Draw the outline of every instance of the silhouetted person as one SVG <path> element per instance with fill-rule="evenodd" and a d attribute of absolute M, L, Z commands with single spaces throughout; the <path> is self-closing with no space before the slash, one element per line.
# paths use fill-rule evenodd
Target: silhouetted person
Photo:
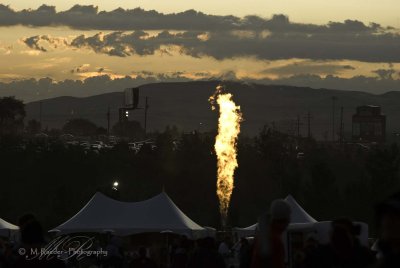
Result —
<path fill-rule="evenodd" d="M 232 256 L 231 245 L 231 240 L 229 236 L 226 236 L 222 242 L 220 243 L 218 248 L 218 252 L 222 257 L 224 260 L 226 266 L 229 267 L 230 265 L 231 260 Z"/>
<path fill-rule="evenodd" d="M 107 257 L 104 263 L 104 267 L 107 268 L 114 268 L 121 267 L 123 262 L 123 258 L 122 254 L 120 250 L 120 242 L 118 237 L 114 236 L 110 236 L 109 239 L 108 243 L 106 247 L 107 255 Z"/>
<path fill-rule="evenodd" d="M 381 255 L 377 265 L 377 267 L 382 268 L 389 268 L 400 267 L 400 193 L 397 193 L 390 198 L 385 202 L 381 204 L 377 207 L 376 213 L 377 221 L 379 232 L 379 236 L 378 247 Z"/>
<path fill-rule="evenodd" d="M 19 268 L 58 268 L 65 267 L 65 265 L 62 261 L 58 259 L 56 255 L 51 255 L 48 259 L 46 254 L 43 258 L 39 258 L 40 253 L 41 249 L 45 248 L 46 246 L 45 240 L 43 234 L 43 230 L 41 225 L 32 215 L 26 217 L 19 221 L 20 227 L 21 239 L 21 243 L 19 248 L 17 251 L 18 256 L 16 262 L 12 267 Z M 35 249 L 38 253 L 32 253 Z"/>
<path fill-rule="evenodd" d="M 339 219 L 332 222 L 332 230 L 330 243 L 328 245 L 324 245 L 318 248 L 314 253 L 311 259 L 307 264 L 309 268 L 363 268 L 370 267 L 374 262 L 374 257 L 371 251 L 367 248 L 361 245 L 357 237 L 361 232 L 360 226 L 354 224 L 348 219 Z"/>
<path fill-rule="evenodd" d="M 266 267 L 277 268 L 285 268 L 285 250 L 282 238 L 282 235 L 287 228 L 290 222 L 291 210 L 290 205 L 285 200 L 277 199 L 272 202 L 270 210 L 270 214 L 267 214 L 260 217 L 258 224 L 258 230 L 253 254 L 251 268 L 262 268 Z"/>
<path fill-rule="evenodd" d="M 241 238 L 240 243 L 239 256 L 239 260 L 240 268 L 249 268 L 251 263 L 251 247 L 247 239 L 245 238 Z"/>
<path fill-rule="evenodd" d="M 218 252 L 216 246 L 215 239 L 208 237 L 198 241 L 198 247 L 195 251 L 191 259 L 190 259 L 188 267 L 191 268 L 225 268 L 225 264 L 223 258 Z"/>
<path fill-rule="evenodd" d="M 308 267 L 312 265 L 308 263 L 311 262 L 314 255 L 320 246 L 316 236 L 314 233 L 312 233 L 307 236 L 304 243 L 303 254 L 304 252 L 302 263 L 298 266 L 307 268 Z"/>
<path fill-rule="evenodd" d="M 6 268 L 11 267 L 11 264 L 12 248 L 9 242 L 4 240 L 1 237 L 0 240 L 0 268 Z"/>
<path fill-rule="evenodd" d="M 186 236 L 182 236 L 180 240 L 179 245 L 173 250 L 171 258 L 171 268 L 186 268 L 188 263 L 189 245 L 188 238 L 187 240 Z"/>
<path fill-rule="evenodd" d="M 32 221 L 36 220 L 36 216 L 34 214 L 30 213 L 27 213 L 23 215 L 18 219 L 18 225 L 21 230 L 26 226 L 24 225 L 26 225 Z"/>
<path fill-rule="evenodd" d="M 145 247 L 140 247 L 138 253 L 139 255 L 137 259 L 133 260 L 130 267 L 133 268 L 157 268 L 157 266 L 155 262 L 151 259 L 147 257 L 147 252 Z"/>

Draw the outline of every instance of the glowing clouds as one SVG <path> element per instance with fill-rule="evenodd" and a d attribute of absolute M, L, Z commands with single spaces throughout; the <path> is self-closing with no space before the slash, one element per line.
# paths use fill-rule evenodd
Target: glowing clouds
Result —
<path fill-rule="evenodd" d="M 238 136 L 240 132 L 240 123 L 242 120 L 242 115 L 240 111 L 240 106 L 237 106 L 232 99 L 232 94 L 222 92 L 222 86 L 218 86 L 214 95 L 209 98 L 209 100 L 212 105 L 212 109 L 215 110 L 217 104 L 219 108 L 218 130 L 218 134 L 216 137 L 216 141 L 214 146 L 217 157 L 217 164 L 218 168 L 217 173 L 217 194 L 219 201 L 220 212 L 222 220 L 222 224 L 225 226 L 231 197 L 234 186 L 234 170 L 238 167 L 237 156 L 237 150 L 236 148 Z"/>

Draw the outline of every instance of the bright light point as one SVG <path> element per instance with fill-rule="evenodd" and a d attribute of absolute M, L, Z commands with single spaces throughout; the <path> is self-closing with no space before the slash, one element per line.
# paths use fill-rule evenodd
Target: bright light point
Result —
<path fill-rule="evenodd" d="M 113 184 L 114 187 L 118 187 L 119 184 L 118 181 L 115 181 Z"/>

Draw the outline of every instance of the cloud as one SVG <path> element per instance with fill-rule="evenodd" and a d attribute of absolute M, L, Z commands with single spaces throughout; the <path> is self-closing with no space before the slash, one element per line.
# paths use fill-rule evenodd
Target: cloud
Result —
<path fill-rule="evenodd" d="M 342 23 L 331 23 L 326 26 L 306 25 L 302 27 L 284 20 L 275 18 L 271 29 L 276 29 L 265 34 L 265 30 L 259 31 L 189 31 L 177 32 L 165 30 L 151 35 L 145 31 L 139 30 L 132 32 L 117 31 L 105 34 L 99 33 L 90 36 L 80 35 L 68 43 L 62 38 L 52 38 L 48 36 L 34 36 L 24 40 L 29 47 L 43 51 L 47 50 L 40 44 L 47 42 L 52 46 L 57 40 L 64 40 L 64 45 L 74 48 L 86 48 L 98 53 L 106 54 L 110 56 L 125 57 L 136 55 L 142 56 L 153 55 L 157 52 L 163 54 L 171 55 L 176 52 L 198 58 L 205 57 L 211 57 L 218 60 L 231 59 L 241 57 L 253 57 L 260 60 L 273 60 L 297 58 L 301 59 L 324 60 L 353 60 L 367 62 L 400 62 L 400 53 L 398 53 L 398 45 L 400 41 L 400 34 L 386 31 L 375 25 L 367 26 L 359 22 L 349 21 Z M 325 31 L 318 31 L 319 27 L 325 27 Z M 279 20 L 282 25 L 278 27 Z"/>
<path fill-rule="evenodd" d="M 56 49 L 60 47 L 64 47 L 68 46 L 68 43 L 66 38 L 56 37 L 52 37 L 48 35 L 35 35 L 37 36 L 33 36 L 26 38 L 22 38 L 21 41 L 27 46 L 33 50 L 36 50 L 42 52 L 48 52 L 48 51 L 50 47 Z M 44 44 L 46 44 L 49 48 L 45 48 Z"/>
<path fill-rule="evenodd" d="M 47 51 L 44 47 L 39 45 L 39 41 L 43 38 L 41 36 L 37 35 L 35 36 L 31 36 L 33 37 L 26 38 L 22 40 L 29 48 L 40 51 L 44 52 L 48 52 Z"/>
<path fill-rule="evenodd" d="M 41 52 L 40 50 L 36 50 L 33 49 L 29 50 L 23 50 L 19 52 L 21 54 L 31 56 L 38 56 L 42 53 Z"/>
<path fill-rule="evenodd" d="M 391 91 L 400 91 L 400 78 L 396 79 L 373 77 L 369 77 L 361 75 L 348 78 L 344 78 L 333 75 L 329 75 L 322 77 L 318 75 L 308 74 L 304 74 L 302 75 L 294 75 L 289 77 L 285 77 L 277 79 L 261 79 L 241 78 L 245 81 L 266 84 L 284 85 L 305 87 L 320 88 L 361 91 L 375 94 L 379 94 Z"/>
<path fill-rule="evenodd" d="M 291 22 L 286 15 L 275 15 L 270 18 L 255 16 L 238 17 L 234 16 L 219 16 L 206 14 L 192 10 L 178 13 L 165 14 L 152 10 L 147 11 L 139 8 L 130 10 L 121 8 L 111 11 L 99 11 L 97 7 L 90 5 L 86 6 L 76 5 L 69 10 L 57 12 L 55 7 L 43 5 L 37 9 L 16 11 L 7 6 L 0 5 L 0 26 L 13 25 L 40 26 L 57 26 L 62 25 L 83 30 L 91 30 L 95 29 L 113 31 L 107 34 L 100 33 L 89 36 L 82 35 L 75 38 L 69 43 L 63 38 L 56 38 L 48 36 L 34 36 L 24 39 L 25 44 L 31 48 L 44 52 L 49 49 L 42 44 L 47 42 L 49 46 L 55 48 L 61 45 L 67 45 L 77 48 L 88 48 L 96 52 L 119 57 L 127 57 L 133 55 L 147 56 L 152 55 L 156 52 L 169 55 L 176 49 L 181 53 L 195 57 L 212 57 L 218 60 L 240 57 L 253 57 L 263 60 L 286 59 L 293 58 L 323 60 L 339 60 L 343 59 L 370 62 L 400 62 L 400 53 L 398 53 L 400 38 L 399 32 L 391 27 L 383 27 L 376 23 L 367 24 L 356 20 L 346 20 L 342 22 L 331 22 L 322 25 Z M 155 36 L 149 34 L 150 30 L 161 31 Z"/>
<path fill-rule="evenodd" d="M 316 74 L 320 75 L 335 74 L 339 74 L 349 70 L 355 70 L 355 67 L 351 66 L 351 65 L 327 63 L 323 61 L 311 61 L 307 60 L 307 61 L 296 62 L 287 65 L 269 68 L 262 71 L 261 73 L 266 74 L 272 74 L 280 76 L 288 76 L 308 74 Z"/>
<path fill-rule="evenodd" d="M 287 16 L 283 15 L 275 15 L 270 19 L 254 16 L 237 17 L 232 15 L 222 16 L 207 14 L 193 10 L 188 10 L 183 12 L 166 14 L 152 10 L 145 10 L 140 8 L 130 9 L 119 8 L 111 11 L 99 11 L 97 6 L 89 5 L 75 5 L 68 10 L 57 12 L 54 6 L 43 5 L 36 9 L 26 9 L 18 11 L 12 9 L 11 7 L 0 4 L 0 26 L 18 25 L 33 26 L 57 26 L 62 25 L 77 29 L 120 30 L 132 31 L 133 30 L 186 30 L 209 31 L 232 30 L 263 30 L 267 29 L 276 32 L 296 32 L 319 33 L 328 31 L 333 32 L 365 32 L 376 31 L 382 28 L 379 24 L 373 23 L 368 26 L 359 21 L 347 20 L 343 23 L 337 22 L 331 22 L 326 25 L 303 24 L 290 22 Z"/>
<path fill-rule="evenodd" d="M 10 55 L 13 49 L 13 46 L 9 45 L 2 45 L 0 42 L 0 53 L 4 55 Z"/>
<path fill-rule="evenodd" d="M 191 54 L 184 51 L 189 48 L 187 46 L 191 44 L 195 46 L 198 41 L 202 42 L 199 36 L 202 33 L 196 32 L 172 33 L 168 31 L 163 31 L 154 36 L 151 36 L 147 33 L 143 31 L 136 31 L 131 33 L 115 32 L 107 34 L 100 33 L 87 37 L 83 35 L 77 37 L 71 41 L 70 46 L 76 48 L 88 48 L 98 53 L 103 53 L 112 56 L 125 57 L 135 55 L 145 56 L 150 55 L 154 55 L 157 51 L 169 54 L 174 50 L 171 46 L 179 46 L 184 54 Z"/>
<path fill-rule="evenodd" d="M 92 67 L 91 64 L 86 63 L 75 67 L 70 70 L 69 72 L 76 77 L 80 77 L 78 78 L 83 79 L 99 76 L 107 76 L 111 78 L 112 79 L 120 78 L 124 78 L 126 76 L 124 75 L 113 72 L 111 69 L 104 67 Z"/>
<path fill-rule="evenodd" d="M 74 96 L 81 97 L 117 91 L 121 90 L 125 88 L 139 86 L 144 84 L 162 82 L 180 82 L 200 80 L 231 80 L 252 83 L 311 87 L 314 88 L 324 88 L 363 91 L 378 94 L 390 91 L 400 91 L 400 79 L 375 77 L 357 76 L 350 78 L 343 78 L 333 75 L 328 75 L 324 77 L 317 75 L 296 75 L 275 79 L 256 79 L 248 77 L 244 77 L 238 80 L 236 72 L 230 70 L 216 75 L 206 72 L 195 73 L 191 74 L 185 71 L 166 73 L 156 73 L 145 71 L 132 73 L 132 76 L 125 76 L 114 74 L 101 74 L 94 72 L 82 73 L 82 75 L 89 74 L 94 75 L 82 80 L 74 80 L 68 79 L 60 81 L 56 81 L 50 78 L 34 79 L 22 79 L 12 74 L 7 74 L 4 78 L 15 79 L 19 79 L 9 82 L 0 82 L 0 96 L 15 96 L 26 101 L 30 101 L 60 96 Z"/>
<path fill-rule="evenodd" d="M 398 72 L 392 68 L 388 69 L 378 69 L 373 71 L 373 73 L 377 74 L 378 75 L 380 79 L 393 79 L 393 75 L 394 75 Z"/>
<path fill-rule="evenodd" d="M 43 5 L 36 9 L 16 11 L 8 6 L 0 4 L 0 26 L 20 25 L 31 26 L 55 26 L 62 25 L 77 29 L 121 30 L 156 30 L 165 29 L 188 30 L 216 30 L 239 29 L 245 29 L 257 27 L 262 27 L 265 21 L 261 19 L 249 18 L 240 18 L 233 16 L 221 16 L 209 15 L 191 10 L 179 13 L 165 14 L 152 10 L 147 11 L 139 8 L 133 9 L 125 9 L 119 8 L 112 11 L 99 11 L 97 7 L 90 5 L 86 6 L 76 5 L 70 9 L 65 11 L 57 12 L 54 6 Z"/>
<path fill-rule="evenodd" d="M 89 71 L 90 65 L 91 64 L 82 64 L 82 65 L 75 67 L 69 71 L 71 72 L 69 73 L 84 73 Z"/>
<path fill-rule="evenodd" d="M 69 79 L 58 81 L 48 78 L 36 79 L 32 78 L 28 79 L 21 79 L 20 77 L 10 74 L 3 78 L 14 79 L 19 79 L 8 82 L 0 82 L 0 96 L 15 96 L 26 101 L 30 101 L 43 99 L 60 96 L 74 96 L 81 97 L 95 95 L 109 92 L 113 92 L 121 90 L 125 88 L 137 86 L 150 83 L 163 82 L 180 82 L 189 81 L 191 80 L 180 75 L 179 72 L 164 74 L 159 73 L 145 76 L 140 74 L 135 77 L 112 74 L 100 74 L 96 72 L 91 72 L 92 76 L 86 78 L 82 80 L 73 80 Z M 80 73 L 81 75 L 85 75 L 85 73 Z"/>

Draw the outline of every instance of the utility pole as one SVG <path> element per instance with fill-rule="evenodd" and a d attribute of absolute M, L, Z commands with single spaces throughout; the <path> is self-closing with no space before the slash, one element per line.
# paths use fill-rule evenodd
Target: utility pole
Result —
<path fill-rule="evenodd" d="M 42 128 L 42 101 L 40 101 L 39 104 L 39 117 L 40 125 Z"/>
<path fill-rule="evenodd" d="M 300 124 L 301 124 L 300 120 L 300 116 L 298 114 L 297 116 L 297 137 L 300 138 Z"/>
<path fill-rule="evenodd" d="M 343 105 L 341 108 L 340 123 L 340 143 L 343 143 L 344 139 L 344 129 L 343 114 Z"/>
<path fill-rule="evenodd" d="M 107 116 L 107 134 L 109 137 L 110 133 L 110 108 L 108 105 Z"/>
<path fill-rule="evenodd" d="M 278 129 L 279 129 L 289 135 L 294 137 L 297 136 L 297 120 L 295 119 L 291 120 L 281 120 L 278 124 Z"/>
<path fill-rule="evenodd" d="M 145 102 L 145 111 L 144 118 L 145 116 L 144 121 L 144 126 L 145 136 L 147 133 L 147 114 L 149 106 L 148 103 L 148 98 L 146 95 Z"/>
<path fill-rule="evenodd" d="M 311 138 L 312 134 L 311 133 L 311 117 L 312 119 L 310 112 L 308 112 L 306 116 L 307 123 L 307 127 L 308 131 L 307 136 L 309 138 Z"/>
<path fill-rule="evenodd" d="M 337 97 L 333 96 L 332 97 L 332 140 L 334 143 L 335 139 L 335 103 L 337 99 Z"/>

